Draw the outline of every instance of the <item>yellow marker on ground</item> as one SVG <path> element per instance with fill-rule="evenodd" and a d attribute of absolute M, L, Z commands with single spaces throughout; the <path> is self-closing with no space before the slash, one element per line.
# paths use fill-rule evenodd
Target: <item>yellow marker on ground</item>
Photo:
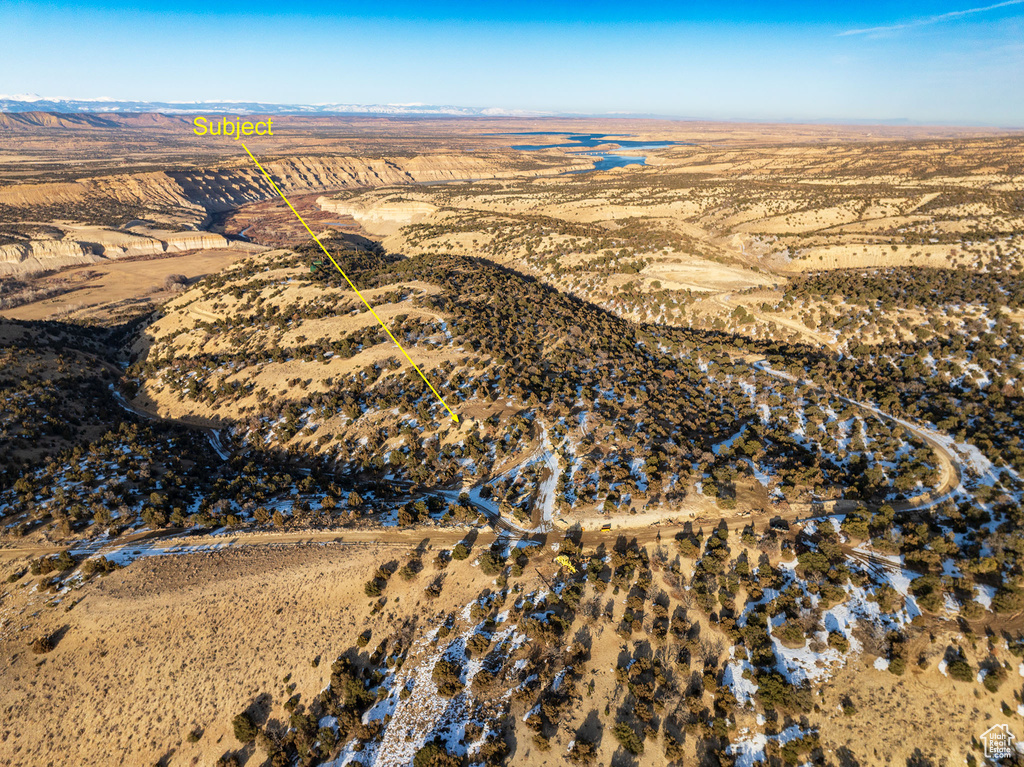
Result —
<path fill-rule="evenodd" d="M 394 336 L 351 280 L 320 241 L 273 180 L 244 143 L 241 143 L 244 149 L 267 180 L 300 221 L 320 248 L 364 304 L 385 332 L 420 376 L 438 400 L 446 409 L 455 423 L 459 423 L 459 418 L 445 402 L 404 348 Z"/>
<path fill-rule="evenodd" d="M 572 573 L 576 575 L 577 571 L 567 556 L 561 555 L 555 558 L 555 562 L 561 566 L 569 570 Z"/>

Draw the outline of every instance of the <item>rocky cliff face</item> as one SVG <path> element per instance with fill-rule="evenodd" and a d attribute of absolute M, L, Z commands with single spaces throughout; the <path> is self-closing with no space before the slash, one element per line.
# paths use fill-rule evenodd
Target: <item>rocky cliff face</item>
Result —
<path fill-rule="evenodd" d="M 23 243 L 7 244 L 0 247 L 0 276 L 15 276 L 55 268 L 85 264 L 102 260 L 101 256 L 95 252 L 91 245 L 67 240 L 44 240 Z"/>
<path fill-rule="evenodd" d="M 382 200 L 335 200 L 325 197 L 319 197 L 316 204 L 323 210 L 344 215 L 350 216 L 361 224 L 365 230 L 371 233 L 385 235 L 393 233 L 402 227 L 425 219 L 437 210 L 436 206 L 427 202 L 411 200 L 394 201 Z"/>
<path fill-rule="evenodd" d="M 221 235 L 204 232 L 167 233 L 160 236 L 147 236 L 112 230 L 92 229 L 84 232 L 69 231 L 64 239 L 42 239 L 0 246 L 0 276 L 12 276 L 25 275 L 44 270 L 93 263 L 106 259 L 174 253 L 200 249 L 233 247 L 260 248 L 248 244 L 229 241 Z"/>
<path fill-rule="evenodd" d="M 125 205 L 157 208 L 174 207 L 195 213 L 224 211 L 243 204 L 274 198 L 277 194 L 254 166 L 240 165 L 219 169 L 138 173 L 106 176 L 65 183 L 29 184 L 0 189 L 0 205 L 25 208 L 58 203 L 69 204 L 104 198 Z M 267 161 L 262 164 L 285 193 L 303 193 L 466 179 L 509 177 L 522 174 L 513 156 L 501 154 L 475 156 L 433 155 L 410 158 L 370 159 L 351 157 L 301 157 Z M 557 172 L 558 170 L 532 171 L 526 175 Z"/>
<path fill-rule="evenodd" d="M 64 239 L 28 241 L 0 247 L 0 274 L 15 274 L 87 262 L 93 259 L 154 254 L 228 245 L 222 236 L 201 231 L 211 215 L 277 197 L 277 193 L 255 166 L 240 160 L 237 165 L 222 168 L 110 175 L 69 182 L 18 185 L 0 189 L 0 214 L 9 221 L 78 221 L 84 224 L 104 224 L 97 211 L 106 211 L 113 220 L 142 215 L 160 223 L 161 228 L 194 230 L 146 237 L 120 229 L 93 227 L 89 235 L 69 230 Z M 299 157 L 262 161 L 263 166 L 286 195 L 473 179 L 488 179 L 527 175 L 547 175 L 565 170 L 561 167 L 524 170 L 521 157 L 507 152 L 471 155 L 426 155 L 409 158 L 363 158 L 348 156 Z M 357 212 L 366 220 L 386 227 L 408 223 L 431 211 L 401 207 Z"/>

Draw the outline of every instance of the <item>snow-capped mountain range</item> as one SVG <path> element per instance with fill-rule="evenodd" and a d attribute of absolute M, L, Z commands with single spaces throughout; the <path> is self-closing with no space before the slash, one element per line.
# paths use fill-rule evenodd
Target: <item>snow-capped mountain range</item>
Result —
<path fill-rule="evenodd" d="M 282 104 L 240 101 L 209 101 L 175 102 L 119 100 L 108 98 L 84 99 L 67 99 L 44 97 L 33 94 L 0 95 L 0 112 L 20 112 L 37 111 L 63 113 L 149 113 L 156 112 L 168 114 L 211 113 L 240 114 L 354 114 L 472 116 L 536 116 L 544 113 L 488 107 L 483 108 L 448 105 L 430 105 L 418 103 L 402 104 L 377 104 L 373 105 L 325 103 L 319 104 Z"/>

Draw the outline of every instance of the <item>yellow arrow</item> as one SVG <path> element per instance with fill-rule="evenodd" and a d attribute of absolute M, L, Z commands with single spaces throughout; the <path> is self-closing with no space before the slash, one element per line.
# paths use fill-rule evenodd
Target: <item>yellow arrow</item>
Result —
<path fill-rule="evenodd" d="M 561 566 L 566 568 L 572 573 L 576 575 L 577 571 L 567 556 L 561 555 L 555 558 L 555 562 Z"/>
<path fill-rule="evenodd" d="M 455 423 L 459 423 L 459 418 L 445 402 L 404 348 L 394 336 L 351 280 L 320 241 L 252 153 L 243 142 L 243 147 L 263 175 L 300 221 L 320 248 L 364 304 L 388 336 L 392 340 L 438 400 L 450 414 L 451 418 Z"/>

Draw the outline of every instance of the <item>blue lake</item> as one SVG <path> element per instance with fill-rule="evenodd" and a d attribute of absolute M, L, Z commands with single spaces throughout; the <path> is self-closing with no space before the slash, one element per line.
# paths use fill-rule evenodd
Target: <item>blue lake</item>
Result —
<path fill-rule="evenodd" d="M 594 167 L 580 170 L 571 171 L 567 171 L 566 174 L 576 174 L 607 170 L 618 167 L 623 167 L 629 165 L 646 165 L 646 157 L 642 155 L 620 155 L 608 152 L 582 152 L 577 154 L 595 157 Z"/>
<path fill-rule="evenodd" d="M 634 149 L 638 150 L 660 148 L 670 146 L 689 146 L 694 145 L 685 142 L 667 141 L 645 141 L 622 138 L 615 134 L 577 134 L 554 131 L 535 131 L 518 133 L 485 134 L 495 136 L 564 136 L 566 140 L 561 143 L 512 145 L 512 149 L 523 151 L 537 151 L 554 148 L 587 150 L 606 144 L 615 144 L 617 148 L 605 151 L 582 151 L 573 153 L 596 157 L 594 168 L 581 171 L 571 171 L 571 173 L 581 173 L 604 170 L 629 165 L 646 165 L 646 157 L 641 155 L 631 155 L 615 154 L 619 149 Z"/>

